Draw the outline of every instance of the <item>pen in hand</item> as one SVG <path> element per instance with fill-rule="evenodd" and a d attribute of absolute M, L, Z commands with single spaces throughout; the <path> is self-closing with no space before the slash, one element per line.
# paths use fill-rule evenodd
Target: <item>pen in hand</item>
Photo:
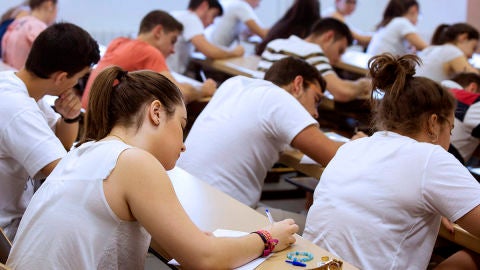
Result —
<path fill-rule="evenodd" d="M 207 78 L 204 71 L 202 70 L 200 70 L 199 73 L 202 80 L 204 83 L 207 79 Z"/>
<path fill-rule="evenodd" d="M 265 209 L 266 214 L 271 224 L 272 224 L 276 221 L 274 221 L 272 216 L 269 210 L 267 209 Z"/>

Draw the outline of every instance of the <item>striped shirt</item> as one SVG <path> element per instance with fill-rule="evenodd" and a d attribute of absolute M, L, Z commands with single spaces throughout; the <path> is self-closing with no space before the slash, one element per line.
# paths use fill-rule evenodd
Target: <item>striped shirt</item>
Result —
<path fill-rule="evenodd" d="M 316 67 L 323 76 L 334 71 L 328 59 L 320 46 L 314 43 L 308 42 L 292 34 L 288 39 L 277 39 L 268 43 L 266 48 L 262 55 L 257 69 L 266 72 L 274 62 L 289 56 L 296 57 L 304 60 Z"/>

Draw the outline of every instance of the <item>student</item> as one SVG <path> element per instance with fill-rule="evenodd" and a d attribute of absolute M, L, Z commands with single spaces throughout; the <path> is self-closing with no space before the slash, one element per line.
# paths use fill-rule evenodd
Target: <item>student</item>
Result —
<path fill-rule="evenodd" d="M 2 39 L 2 60 L 7 64 L 17 69 L 19 69 L 23 67 L 25 63 L 33 42 L 40 32 L 41 32 L 55 21 L 57 14 L 57 0 L 30 0 L 29 5 L 31 10 L 31 14 L 17 19 L 9 26 Z"/>
<path fill-rule="evenodd" d="M 367 49 L 367 53 L 371 55 L 375 55 L 387 52 L 399 56 L 417 51 L 423 50 L 428 44 L 419 36 L 415 27 L 418 20 L 419 8 L 419 3 L 415 0 L 390 0 L 384 12 L 382 21 L 378 24 L 377 29 L 372 38 Z"/>
<path fill-rule="evenodd" d="M 331 17 L 345 23 L 345 17 L 350 15 L 356 10 L 357 0 L 335 0 L 335 8 L 331 10 L 328 10 L 324 13 L 322 13 L 322 17 L 325 18 Z M 368 35 L 363 35 L 352 30 L 352 28 L 350 27 L 352 35 L 355 41 L 360 45 L 364 47 L 367 47 L 372 37 Z"/>
<path fill-rule="evenodd" d="M 329 139 L 321 132 L 315 119 L 318 117 L 317 107 L 323 96 L 325 81 L 314 67 L 300 59 L 290 57 L 281 60 L 272 65 L 265 75 L 265 80 L 247 78 L 239 75 L 224 82 L 193 124 L 185 143 L 189 151 L 180 157 L 178 166 L 251 207 L 256 208 L 259 201 L 266 173 L 278 160 L 280 152 L 290 145 L 298 149 L 321 164 L 326 165 L 334 155 L 340 144 Z M 301 220 L 297 220 L 300 226 Z"/>
<path fill-rule="evenodd" d="M 64 23 L 53 25 L 45 30 L 35 39 L 24 68 L 17 72 L 10 71 L 0 72 L 0 225 L 12 241 L 25 209 L 33 194 L 33 179 L 42 179 L 49 175 L 60 159 L 72 145 L 78 134 L 78 122 L 80 114 L 81 104 L 79 99 L 74 93 L 72 88 L 80 78 L 90 71 L 90 66 L 99 60 L 99 54 L 98 45 L 86 31 L 72 24 Z M 55 109 L 61 115 L 56 114 L 43 98 L 46 95 L 60 96 L 55 102 Z"/>
<path fill-rule="evenodd" d="M 1 16 L 0 21 L 0 58 L 2 54 L 1 43 L 1 41 L 8 27 L 14 20 L 22 17 L 27 16 L 30 14 L 30 9 L 28 4 L 28 0 L 23 2 L 9 9 Z"/>
<path fill-rule="evenodd" d="M 452 130 L 451 143 L 449 151 L 460 160 L 460 162 L 465 164 L 471 157 L 473 153 L 480 143 L 480 89 L 480 75 L 473 73 L 459 73 L 451 79 L 453 82 L 458 83 L 458 87 L 450 88 L 450 90 L 457 100 L 457 108 L 455 111 L 454 129 Z"/>
<path fill-rule="evenodd" d="M 260 21 L 254 11 L 254 9 L 258 7 L 260 0 L 225 0 L 221 2 L 224 12 L 222 16 L 216 19 L 212 25 L 207 30 L 207 36 L 210 42 L 218 46 L 222 46 L 227 47 L 231 46 L 233 42 L 240 39 L 240 36 L 247 32 L 257 35 L 262 38 L 264 38 L 268 32 L 268 28 L 262 27 Z"/>
<path fill-rule="evenodd" d="M 317 21 L 311 28 L 310 35 L 303 39 L 297 36 L 293 35 L 286 39 L 279 39 L 271 41 L 267 46 L 267 48 L 262 54 L 258 67 L 259 70 L 264 71 L 268 69 L 274 62 L 285 57 L 293 55 L 303 59 L 312 64 L 315 65 L 327 82 L 327 90 L 333 95 L 335 100 L 342 102 L 349 101 L 359 97 L 366 97 L 370 92 L 370 80 L 365 78 L 354 81 L 344 80 L 339 78 L 331 66 L 339 61 L 341 56 L 349 45 L 351 45 L 353 39 L 350 30 L 344 23 L 332 18 L 328 18 Z"/>
<path fill-rule="evenodd" d="M 256 46 L 256 54 L 260 56 L 263 52 L 270 41 L 282 38 L 287 38 L 293 35 L 303 38 L 307 37 L 309 35 L 309 31 L 311 27 L 316 21 L 320 19 L 320 4 L 319 0 L 296 0 L 292 5 L 278 21 L 271 27 L 266 36 L 261 43 Z"/>
<path fill-rule="evenodd" d="M 438 27 L 435 31 L 431 41 L 432 45 L 428 47 L 419 54 L 423 63 L 419 68 L 417 75 L 427 77 L 440 83 L 440 82 L 449 78 L 458 73 L 467 72 L 479 73 L 479 71 L 468 62 L 468 58 L 471 58 L 478 45 L 479 39 L 479 32 L 475 28 L 468 24 L 462 23 L 458 23 L 450 25 L 443 24 Z"/>
<path fill-rule="evenodd" d="M 232 50 L 219 47 L 209 42 L 204 35 L 205 27 L 209 26 L 213 22 L 214 18 L 223 14 L 223 9 L 218 0 L 190 0 L 188 10 L 182 11 L 175 11 L 171 13 L 177 20 L 183 24 L 184 30 L 175 45 L 175 49 L 176 53 L 167 60 L 168 65 L 172 70 L 182 74 L 185 73 L 191 54 L 194 50 L 201 52 L 208 58 L 219 59 L 242 56 L 244 53 L 244 48 L 240 45 L 236 46 Z"/>
<path fill-rule="evenodd" d="M 186 269 L 232 269 L 271 251 L 280 251 L 295 242 L 294 234 L 299 229 L 292 220 L 285 220 L 275 223 L 267 228 L 240 238 L 216 238 L 203 232 L 190 220 L 176 196 L 171 182 L 166 172 L 174 167 L 179 155 L 184 151 L 183 134 L 187 117 L 182 95 L 178 88 L 164 76 L 152 71 L 139 71 L 130 73 L 114 66 L 105 69 L 98 75 L 92 87 L 88 108 L 84 137 L 77 146 L 64 157 L 36 194 L 26 212 L 7 262 L 10 267 L 17 269 L 142 269 L 151 238 Z M 269 240 L 264 243 L 261 237 Z"/>
<path fill-rule="evenodd" d="M 384 93 L 383 99 L 379 101 L 374 122 L 379 131 L 368 137 L 349 142 L 341 147 L 324 171 L 314 194 L 314 202 L 308 213 L 305 232 L 303 236 L 361 269 L 426 269 L 437 237 L 442 215 L 455 222 L 475 236 L 480 237 L 480 185 L 465 168 L 447 150 L 454 119 L 455 99 L 448 91 L 432 80 L 422 77 L 414 77 L 418 56 L 407 55 L 397 58 L 389 54 L 372 57 L 369 64 L 373 87 Z M 468 260 L 457 260 L 458 265 L 468 264 Z M 457 258 L 466 255 L 462 253 Z"/>
<path fill-rule="evenodd" d="M 133 71 L 145 69 L 152 70 L 160 73 L 168 78 L 178 86 L 182 92 L 187 103 L 205 96 L 211 96 L 216 88 L 216 83 L 210 79 L 203 83 L 202 87 L 198 90 L 188 83 L 180 83 L 176 81 L 169 71 L 165 59 L 174 52 L 174 45 L 183 28 L 182 24 L 166 12 L 159 10 L 155 10 L 148 13 L 141 21 L 137 38 L 133 39 L 122 37 L 117 38 L 112 41 L 95 69 L 89 77 L 82 99 L 82 106 L 86 108 L 88 101 L 90 89 L 96 76 L 107 66 L 116 65 L 128 71 Z"/>

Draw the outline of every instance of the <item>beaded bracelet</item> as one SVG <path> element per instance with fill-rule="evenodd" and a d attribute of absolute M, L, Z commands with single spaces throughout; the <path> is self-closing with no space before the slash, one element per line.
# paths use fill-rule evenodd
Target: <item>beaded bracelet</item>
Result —
<path fill-rule="evenodd" d="M 297 251 L 293 252 L 289 252 L 287 255 L 287 259 L 291 260 L 292 261 L 303 262 L 307 262 L 312 260 L 314 256 L 313 255 L 313 254 L 309 252 L 304 252 Z M 304 257 L 299 257 L 302 256 Z"/>
<path fill-rule="evenodd" d="M 262 257 L 265 257 L 272 253 L 275 247 L 278 243 L 278 239 L 273 239 L 271 235 L 268 231 L 264 230 L 258 230 L 260 231 L 251 232 L 259 235 L 264 243 L 264 248 L 263 252 Z"/>

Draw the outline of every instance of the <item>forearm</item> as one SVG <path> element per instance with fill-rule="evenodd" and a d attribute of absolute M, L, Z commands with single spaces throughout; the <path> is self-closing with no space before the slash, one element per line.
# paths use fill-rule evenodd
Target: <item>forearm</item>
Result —
<path fill-rule="evenodd" d="M 182 83 L 178 82 L 176 83 L 182 93 L 186 104 L 187 104 L 193 101 L 197 100 L 202 97 L 202 93 L 201 93 L 200 89 L 196 89 L 193 85 L 186 83 Z"/>
<path fill-rule="evenodd" d="M 62 119 L 64 118 L 60 118 L 57 122 L 55 130 L 55 133 L 67 151 L 68 150 L 72 147 L 72 146 L 76 139 L 78 135 L 79 129 L 79 124 L 78 122 L 72 123 L 67 123 Z"/>

